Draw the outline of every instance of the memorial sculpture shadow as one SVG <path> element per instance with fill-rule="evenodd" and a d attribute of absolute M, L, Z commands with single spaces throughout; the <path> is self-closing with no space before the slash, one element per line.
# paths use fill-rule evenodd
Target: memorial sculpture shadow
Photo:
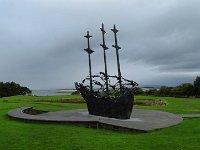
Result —
<path fill-rule="evenodd" d="M 105 35 L 106 31 L 104 30 L 104 26 L 102 23 L 102 28 L 100 28 L 100 29 L 102 33 L 103 44 L 99 44 L 103 49 L 104 54 L 104 58 L 105 72 L 101 72 L 97 74 L 93 75 L 92 76 L 91 61 L 91 55 L 94 51 L 90 48 L 90 38 L 93 36 L 89 34 L 89 31 L 87 31 L 87 35 L 85 36 L 87 39 L 88 48 L 84 49 L 88 54 L 89 62 L 89 76 L 84 79 L 81 83 L 76 82 L 75 85 L 76 89 L 80 92 L 85 101 L 86 101 L 89 114 L 120 119 L 129 119 L 131 115 L 133 107 L 134 99 L 134 87 L 138 85 L 137 83 L 131 80 L 126 79 L 122 77 L 120 69 L 119 52 L 119 50 L 122 48 L 118 46 L 117 39 L 117 34 L 118 30 L 116 29 L 115 24 L 113 29 L 110 30 L 114 32 L 115 45 L 111 46 L 115 48 L 117 61 L 118 76 L 114 76 L 108 75 L 107 71 L 106 52 L 108 48 L 105 43 Z M 111 79 L 116 80 L 115 84 L 111 84 Z M 84 85 L 85 81 L 89 81 L 89 85 Z M 94 90 L 93 86 L 97 87 L 99 87 Z"/>

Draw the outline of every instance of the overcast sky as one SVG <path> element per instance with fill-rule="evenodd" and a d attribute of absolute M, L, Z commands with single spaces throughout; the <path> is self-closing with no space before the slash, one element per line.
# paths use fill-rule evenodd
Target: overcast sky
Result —
<path fill-rule="evenodd" d="M 120 51 L 121 69 L 122 75 L 126 78 L 136 81 L 141 85 L 162 85 L 173 86 L 185 82 L 192 82 L 200 73 L 200 0 L 96 0 L 0 0 L 0 81 L 14 81 L 32 89 L 70 88 L 74 88 L 74 81 L 80 81 L 88 75 L 88 58 L 87 53 L 82 50 L 88 46 L 84 37 L 88 29 L 93 36 L 91 39 L 91 48 L 95 51 L 92 55 L 92 72 L 96 73 L 104 70 L 103 59 L 103 49 L 98 45 L 102 43 L 100 28 L 103 22 L 106 32 L 106 44 L 109 48 L 107 51 L 108 73 L 112 75 L 117 75 L 115 51 L 111 45 L 114 44 L 114 36 L 110 30 L 114 23 L 119 30 L 118 37 L 118 43 L 122 48 Z"/>

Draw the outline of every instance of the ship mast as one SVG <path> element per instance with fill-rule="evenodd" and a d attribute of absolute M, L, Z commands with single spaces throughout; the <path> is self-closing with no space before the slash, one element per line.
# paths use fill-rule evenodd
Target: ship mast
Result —
<path fill-rule="evenodd" d="M 122 88 L 121 73 L 120 69 L 119 54 L 119 50 L 122 48 L 118 46 L 117 38 L 117 34 L 118 30 L 116 28 L 114 24 L 114 28 L 110 30 L 114 32 L 115 41 L 115 45 L 112 45 L 112 48 L 113 46 L 116 50 L 117 63 L 118 71 L 118 77 L 120 89 L 120 93 L 122 93 Z"/>
<path fill-rule="evenodd" d="M 100 44 L 100 46 L 102 46 L 104 54 L 104 58 L 105 70 L 105 80 L 106 82 L 105 81 L 106 87 L 106 94 L 108 95 L 109 94 L 108 81 L 107 67 L 106 56 L 106 51 L 108 48 L 105 43 L 105 36 L 104 36 L 106 32 L 104 29 L 104 25 L 102 23 L 102 28 L 99 29 L 103 32 L 102 33 L 103 44 Z"/>
<path fill-rule="evenodd" d="M 92 77 L 91 64 L 91 59 L 90 55 L 94 52 L 90 47 L 90 43 L 89 39 L 93 36 L 89 34 L 89 31 L 87 31 L 87 35 L 83 36 L 86 38 L 87 38 L 87 40 L 88 48 L 84 49 L 88 54 L 89 62 L 89 69 L 90 83 L 90 90 L 93 90 L 92 81 Z"/>

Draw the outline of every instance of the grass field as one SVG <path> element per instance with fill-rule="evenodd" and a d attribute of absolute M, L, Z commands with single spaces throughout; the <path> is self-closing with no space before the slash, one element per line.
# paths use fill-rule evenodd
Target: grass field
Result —
<path fill-rule="evenodd" d="M 8 111 L 15 108 L 25 106 L 33 106 L 37 109 L 52 111 L 74 109 L 86 108 L 86 104 L 68 103 L 56 103 L 55 101 L 71 99 L 81 99 L 81 96 L 65 96 L 45 97 L 13 96 L 15 97 L 0 98 L 0 150 L 8 150 L 12 149 L 25 150 L 56 150 L 65 150 L 92 149 L 103 150 L 107 149 L 124 150 L 128 150 L 132 149 L 137 150 L 147 150 L 151 149 L 168 150 L 200 150 L 200 118 L 185 119 L 182 123 L 175 126 L 152 132 L 148 133 L 133 133 L 113 131 L 102 129 L 85 128 L 87 127 L 68 124 L 44 123 L 25 121 L 13 119 L 7 116 Z M 136 108 L 149 109 L 153 109 L 175 113 L 177 114 L 200 113 L 200 99 L 177 98 L 165 97 L 136 96 L 136 100 L 155 99 L 163 99 L 167 101 L 168 105 L 164 106 L 133 106 Z M 54 101 L 54 103 L 50 102 Z"/>

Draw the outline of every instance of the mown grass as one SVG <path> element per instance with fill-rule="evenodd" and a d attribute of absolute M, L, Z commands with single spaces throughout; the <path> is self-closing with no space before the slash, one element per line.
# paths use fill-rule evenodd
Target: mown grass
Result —
<path fill-rule="evenodd" d="M 46 102 L 34 102 L 38 100 L 53 100 L 51 101 L 62 99 L 80 99 L 80 96 L 66 96 L 44 97 L 13 96 L 15 97 L 3 98 L 0 99 L 0 150 L 7 150 L 13 149 L 24 150 L 45 150 L 43 149 L 54 150 L 56 149 L 61 150 L 76 150 L 81 149 L 89 150 L 93 149 L 102 150 L 106 149 L 127 150 L 133 149 L 136 150 L 147 150 L 151 149 L 166 150 L 186 150 L 190 149 L 195 150 L 200 150 L 199 140 L 200 142 L 200 118 L 190 119 L 185 119 L 181 124 L 171 127 L 148 133 L 138 133 L 120 132 L 103 129 L 98 129 L 88 128 L 71 124 L 51 123 L 32 122 L 13 119 L 7 116 L 8 111 L 15 108 L 25 106 L 33 106 L 38 109 L 51 111 L 62 110 L 86 108 L 85 104 L 56 103 Z M 183 113 L 200 113 L 200 99 L 189 99 L 165 97 L 156 97 L 136 96 L 136 99 L 164 99 L 168 102 L 168 106 L 135 106 L 135 108 L 154 109 L 176 113 L 178 114 Z"/>
<path fill-rule="evenodd" d="M 135 106 L 135 108 L 152 109 L 160 110 L 169 112 L 177 114 L 200 114 L 200 98 L 183 98 L 165 97 L 147 96 L 136 96 L 135 99 L 139 100 L 150 99 L 154 100 L 158 99 L 162 99 L 167 101 L 168 104 L 165 106 Z"/>

